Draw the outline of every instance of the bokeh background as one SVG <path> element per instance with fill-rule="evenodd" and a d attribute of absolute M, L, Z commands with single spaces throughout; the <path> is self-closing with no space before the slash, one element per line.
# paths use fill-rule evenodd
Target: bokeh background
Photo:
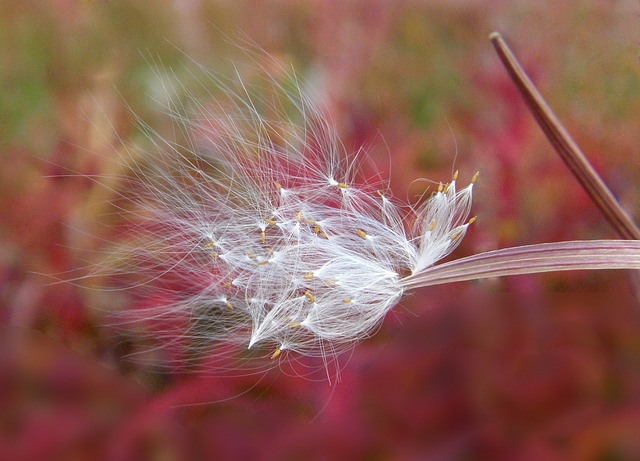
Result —
<path fill-rule="evenodd" d="M 85 264 L 76 251 L 108 238 L 109 211 L 104 194 L 87 176 L 113 173 L 114 144 L 134 141 L 141 133 L 132 113 L 169 138 L 173 126 L 154 99 L 158 89 L 158 68 L 187 76 L 189 59 L 232 77 L 234 61 L 246 62 L 248 44 L 293 67 L 323 94 L 346 147 L 367 146 L 370 157 L 390 179 L 396 197 L 414 199 L 430 185 L 416 178 L 447 182 L 456 168 L 463 183 L 480 170 L 473 211 L 479 218 L 452 258 L 513 245 L 573 239 L 612 238 L 616 236 L 553 152 L 521 102 L 487 40 L 490 32 L 500 29 L 563 122 L 632 216 L 640 214 L 638 121 L 640 117 L 639 45 L 640 9 L 636 1 L 379 0 L 157 1 L 0 0 L 0 459 L 53 460 L 615 460 L 640 459 L 640 304 L 630 293 L 627 275 L 620 271 L 525 276 L 431 288 L 414 293 L 388 317 L 377 336 L 361 344 L 344 360 L 339 382 L 297 377 L 276 368 L 262 375 L 222 377 L 129 360 L 134 341 L 109 328 L 85 286 L 52 283 L 48 275 L 78 269 Z"/>

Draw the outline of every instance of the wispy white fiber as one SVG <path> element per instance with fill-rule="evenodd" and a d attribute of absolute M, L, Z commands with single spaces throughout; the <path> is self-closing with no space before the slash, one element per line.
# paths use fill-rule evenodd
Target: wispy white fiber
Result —
<path fill-rule="evenodd" d="M 284 350 L 310 355 L 336 353 L 371 334 L 404 293 L 403 278 L 420 272 L 449 254 L 458 244 L 467 230 L 473 182 L 459 190 L 455 179 L 437 188 L 432 196 L 416 207 L 396 203 L 385 183 L 358 180 L 361 157 L 345 151 L 330 121 L 305 93 L 293 75 L 287 86 L 267 77 L 253 86 L 243 81 L 233 89 L 216 79 L 216 84 L 223 87 L 222 96 L 206 102 L 193 100 L 189 114 L 180 106 L 166 105 L 182 141 L 166 141 L 149 132 L 154 148 L 136 177 L 138 212 L 129 218 L 135 224 L 127 243 L 111 261 L 112 271 L 117 258 L 121 272 L 139 274 L 139 288 L 164 301 L 149 310 L 146 315 L 188 320 L 183 340 L 235 343 L 251 348 L 267 345 L 277 357 Z"/>

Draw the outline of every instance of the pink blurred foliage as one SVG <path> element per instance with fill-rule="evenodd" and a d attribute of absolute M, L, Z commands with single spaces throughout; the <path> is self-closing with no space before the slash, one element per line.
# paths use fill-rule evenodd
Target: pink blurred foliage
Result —
<path fill-rule="evenodd" d="M 526 66 L 592 160 L 632 212 L 637 211 L 637 164 L 629 154 L 638 148 L 635 132 L 640 96 L 633 86 L 597 92 L 610 77 L 620 84 L 637 77 L 637 66 L 625 69 L 625 37 L 635 37 L 625 2 L 615 2 L 617 10 L 596 1 L 528 5 L 524 2 L 394 2 L 376 1 L 162 2 L 163 8 L 132 2 L 65 1 L 0 5 L 14 38 L 5 69 L 19 68 L 10 85 L 23 80 L 42 85 L 50 115 L 28 112 L 23 137 L 3 132 L 0 195 L 0 460 L 58 460 L 228 459 L 239 460 L 463 460 L 639 459 L 640 455 L 640 312 L 622 273 L 545 275 L 432 288 L 413 294 L 389 316 L 378 334 L 341 359 L 339 381 L 328 382 L 321 363 L 285 356 L 264 374 L 206 374 L 171 366 L 186 354 L 179 346 L 158 351 L 149 361 L 132 361 L 139 338 L 108 326 L 110 320 L 92 307 L 96 287 L 53 282 L 42 274 L 76 274 L 92 256 L 100 239 L 121 239 L 127 232 L 99 202 L 92 174 L 107 174 L 115 140 L 128 141 L 134 130 L 122 97 L 141 118 L 154 116 L 136 85 L 141 73 L 125 73 L 140 60 L 139 50 L 156 49 L 161 59 L 175 59 L 164 37 L 197 59 L 217 57 L 226 45 L 212 36 L 242 31 L 276 58 L 297 63 L 321 91 L 347 148 L 368 147 L 371 164 L 364 167 L 367 176 L 377 167 L 390 177 L 395 195 L 415 199 L 434 185 L 417 177 L 448 181 L 454 164 L 466 177 L 481 169 L 475 211 L 480 219 L 458 250 L 457 256 L 513 244 L 614 235 L 547 145 L 491 51 L 485 37 L 498 24 L 511 37 Z M 167 300 L 148 297 L 128 307 L 130 313 Z M 108 128 L 96 121 L 96 109 L 109 120 Z M 99 293 L 101 304 L 123 302 Z M 22 114 L 22 108 L 3 101 L 0 105 Z M 577 50 L 572 38 L 593 48 Z M 615 62 L 626 74 L 612 75 Z M 317 370 L 305 378 L 296 375 L 308 369 Z M 625 117 L 606 109 L 610 102 Z M 169 325 L 146 324 L 165 332 Z M 590 67 L 594 58 L 602 59 L 601 67 Z M 47 25 L 34 32 L 24 25 Z"/>

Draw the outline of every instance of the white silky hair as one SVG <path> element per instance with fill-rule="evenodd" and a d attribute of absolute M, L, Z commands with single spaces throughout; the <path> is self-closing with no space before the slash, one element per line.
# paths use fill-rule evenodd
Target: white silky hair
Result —
<path fill-rule="evenodd" d="M 458 191 L 455 178 L 416 206 L 401 204 L 388 194 L 386 184 L 358 180 L 363 151 L 351 155 L 340 142 L 333 124 L 314 101 L 319 100 L 290 72 L 286 84 L 269 73 L 254 86 L 239 78 L 235 87 L 207 73 L 202 86 L 214 85 L 222 89 L 220 94 L 206 100 L 191 98 L 188 109 L 171 103 L 166 107 L 184 141 L 160 139 L 156 133 L 147 133 L 155 148 L 147 156 L 146 165 L 135 172 L 137 209 L 127 218 L 132 224 L 128 241 L 107 264 L 113 272 L 137 275 L 136 288 L 161 301 L 142 313 L 148 318 L 187 319 L 180 339 L 157 333 L 158 341 L 178 341 L 198 347 L 222 342 L 252 348 L 265 346 L 274 359 L 286 350 L 309 356 L 336 355 L 375 332 L 385 315 L 399 302 L 405 290 L 403 279 L 426 269 L 453 251 L 467 230 L 474 181 Z"/>

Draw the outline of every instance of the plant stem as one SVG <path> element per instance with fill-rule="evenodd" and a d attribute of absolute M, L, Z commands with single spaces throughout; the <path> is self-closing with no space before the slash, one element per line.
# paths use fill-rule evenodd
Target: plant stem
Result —
<path fill-rule="evenodd" d="M 502 37 L 498 32 L 493 32 L 489 37 L 504 66 L 526 102 L 537 122 L 556 151 L 606 218 L 622 238 L 627 239 L 640 240 L 640 230 L 593 168 L 583 153 L 556 116 L 525 72 L 513 53 Z"/>
<path fill-rule="evenodd" d="M 609 269 L 640 269 L 640 241 L 616 240 L 593 240 L 591 241 L 575 241 L 537 244 L 503 249 L 486 252 L 430 267 L 418 273 L 404 278 L 401 282 L 404 288 L 408 290 L 427 286 L 501 276 L 518 275 L 557 271 Z"/>

